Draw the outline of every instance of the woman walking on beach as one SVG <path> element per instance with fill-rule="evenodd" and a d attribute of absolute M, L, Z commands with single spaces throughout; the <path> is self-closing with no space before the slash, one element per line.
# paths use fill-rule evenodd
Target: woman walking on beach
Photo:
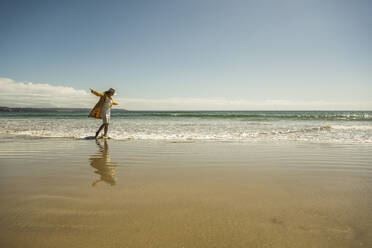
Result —
<path fill-rule="evenodd" d="M 102 119 L 103 121 L 102 125 L 99 128 L 95 135 L 95 138 L 97 138 L 101 130 L 104 128 L 104 133 L 103 137 L 107 137 L 109 122 L 110 124 L 110 110 L 113 104 L 114 105 L 119 105 L 112 98 L 113 94 L 114 96 L 115 90 L 111 88 L 103 93 L 98 92 L 92 89 L 90 89 L 93 94 L 100 97 L 100 99 L 93 109 L 92 110 L 89 115 L 89 117 L 97 118 L 98 119 Z"/>

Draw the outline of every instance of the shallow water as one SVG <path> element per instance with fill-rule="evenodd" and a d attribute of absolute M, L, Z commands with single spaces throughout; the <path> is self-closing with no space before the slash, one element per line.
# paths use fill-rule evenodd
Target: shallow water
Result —
<path fill-rule="evenodd" d="M 157 112 L 117 112 L 113 111 L 112 122 L 110 126 L 110 135 L 113 139 L 122 140 L 164 140 L 177 141 L 200 140 L 239 141 L 274 141 L 278 140 L 322 143 L 359 144 L 372 143 L 372 111 L 237 111 Z M 87 112 L 51 112 L 11 113 L 1 112 L 0 117 L 0 134 L 23 135 L 41 137 L 53 137 L 84 138 L 93 134 L 100 124 L 100 120 L 87 119 Z"/>

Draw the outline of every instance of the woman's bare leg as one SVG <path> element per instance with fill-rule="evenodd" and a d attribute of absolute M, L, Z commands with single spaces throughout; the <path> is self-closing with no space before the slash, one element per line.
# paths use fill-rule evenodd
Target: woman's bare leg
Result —
<path fill-rule="evenodd" d="M 105 125 L 104 128 L 104 136 L 107 136 L 108 130 L 108 128 L 109 124 L 107 123 L 105 124 L 103 125 Z"/>
<path fill-rule="evenodd" d="M 102 124 L 96 133 L 95 138 L 97 138 L 100 132 L 103 128 L 105 125 L 106 124 Z"/>

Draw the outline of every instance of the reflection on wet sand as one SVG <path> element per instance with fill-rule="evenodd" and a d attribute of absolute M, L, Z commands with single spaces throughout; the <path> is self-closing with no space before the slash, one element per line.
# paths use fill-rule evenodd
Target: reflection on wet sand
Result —
<path fill-rule="evenodd" d="M 3 143 L 0 136 L 0 247 L 9 248 L 67 248 L 86 247 L 90 248 L 127 247 L 187 247 L 198 248 L 221 247 L 244 248 L 256 247 L 277 248 L 303 248 L 307 247 L 332 248 L 372 247 L 372 146 L 324 144 L 311 144 L 292 142 L 255 143 L 215 142 L 174 143 L 170 142 L 129 142 L 109 140 L 107 145 L 101 139 L 96 146 L 92 140 L 46 139 L 17 139 Z M 115 182 L 114 169 L 123 180 Z M 118 162 L 120 167 L 109 160 Z"/>
<path fill-rule="evenodd" d="M 106 138 L 105 140 L 104 138 L 103 145 L 101 141 L 97 140 L 96 143 L 99 149 L 97 153 L 90 158 L 90 165 L 95 169 L 97 169 L 93 172 L 101 176 L 100 177 L 100 178 L 92 183 L 92 186 L 96 186 L 98 183 L 103 181 L 113 186 L 114 185 L 116 184 L 115 174 L 118 163 L 112 162 L 110 161 L 110 157 L 108 144 Z"/>

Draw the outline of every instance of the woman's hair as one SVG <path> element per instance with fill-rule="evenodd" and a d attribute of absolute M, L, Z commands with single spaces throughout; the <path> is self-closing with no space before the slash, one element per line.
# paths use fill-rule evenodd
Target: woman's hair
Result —
<path fill-rule="evenodd" d="M 113 96 L 115 92 L 116 91 L 112 88 L 111 88 L 103 93 L 106 95 L 109 93 L 111 93 Z"/>

